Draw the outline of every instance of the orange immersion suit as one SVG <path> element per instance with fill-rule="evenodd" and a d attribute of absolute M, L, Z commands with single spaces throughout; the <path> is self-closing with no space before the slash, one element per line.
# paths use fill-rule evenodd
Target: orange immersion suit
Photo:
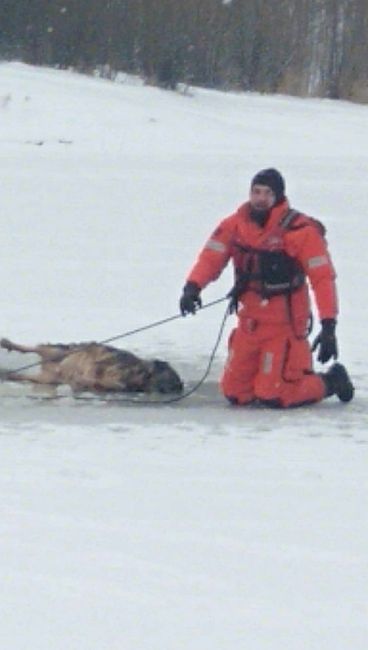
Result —
<path fill-rule="evenodd" d="M 246 203 L 219 224 L 205 245 L 187 278 L 187 282 L 195 282 L 201 289 L 218 277 L 231 258 L 233 262 L 236 276 L 249 278 L 239 292 L 237 307 L 238 323 L 229 336 L 228 357 L 221 381 L 222 392 L 232 403 L 247 404 L 257 399 L 270 405 L 288 407 L 319 401 L 326 396 L 325 385 L 320 375 L 313 372 L 311 348 L 307 339 L 311 309 L 307 278 L 313 291 L 319 319 L 336 319 L 338 309 L 335 281 L 336 274 L 328 252 L 322 224 L 312 218 L 294 211 L 287 228 L 283 225 L 291 214 L 287 199 L 273 207 L 265 225 L 261 227 L 250 218 L 250 204 Z M 266 291 L 260 280 L 260 254 L 265 252 L 282 251 L 297 265 L 304 279 L 294 287 L 275 294 Z"/>

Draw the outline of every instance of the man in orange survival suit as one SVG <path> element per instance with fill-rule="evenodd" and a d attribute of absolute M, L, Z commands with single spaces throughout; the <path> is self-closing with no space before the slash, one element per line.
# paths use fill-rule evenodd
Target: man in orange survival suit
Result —
<path fill-rule="evenodd" d="M 312 367 L 312 351 L 318 348 L 318 360 L 323 363 L 337 358 L 336 319 L 338 313 L 334 269 L 328 251 L 322 224 L 314 219 L 290 209 L 285 193 L 284 179 L 276 169 L 266 169 L 257 173 L 251 183 L 249 201 L 220 223 L 206 243 L 188 276 L 180 301 L 181 314 L 195 313 L 201 305 L 200 291 L 210 282 L 217 278 L 231 258 L 235 269 L 235 285 L 229 295 L 231 299 L 230 308 L 237 311 L 238 322 L 229 339 L 229 354 L 221 381 L 221 389 L 230 403 L 243 405 L 258 400 L 270 406 L 289 407 L 315 402 L 336 394 L 341 401 L 348 402 L 353 398 L 354 389 L 344 365 L 335 362 L 325 374 L 314 373 Z M 314 342 L 312 350 L 307 339 L 310 316 L 310 299 L 307 278 L 313 291 L 321 323 L 321 330 Z"/>

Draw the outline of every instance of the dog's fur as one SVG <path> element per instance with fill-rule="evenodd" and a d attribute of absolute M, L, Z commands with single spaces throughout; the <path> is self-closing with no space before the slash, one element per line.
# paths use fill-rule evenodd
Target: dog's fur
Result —
<path fill-rule="evenodd" d="M 183 384 L 179 376 L 168 363 L 159 360 L 145 361 L 129 352 L 94 342 L 73 344 L 41 344 L 33 347 L 16 344 L 8 339 L 3 338 L 0 342 L 0 346 L 9 351 L 15 351 L 23 353 L 34 353 L 40 356 L 41 360 L 38 374 L 32 375 L 15 371 L 9 371 L 4 378 L 11 381 L 24 381 L 55 386 L 66 384 L 70 386 L 74 392 L 81 392 L 85 391 L 98 393 L 121 392 L 143 392 L 178 393 L 183 390 Z"/>

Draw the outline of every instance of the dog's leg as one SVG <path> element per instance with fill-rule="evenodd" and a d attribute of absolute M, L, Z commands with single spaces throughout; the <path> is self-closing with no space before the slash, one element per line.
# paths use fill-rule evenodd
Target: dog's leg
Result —
<path fill-rule="evenodd" d="M 6 381 L 19 382 L 28 382 L 41 385 L 60 385 L 60 382 L 55 379 L 52 379 L 49 374 L 45 373 L 41 373 L 37 375 L 29 375 L 15 371 L 8 371 L 2 375 L 1 379 Z"/>
<path fill-rule="evenodd" d="M 0 347 L 1 347 L 9 351 L 16 351 L 22 353 L 33 353 L 38 355 L 45 361 L 61 361 L 70 351 L 67 345 L 61 348 L 59 345 L 45 344 L 41 344 L 34 346 L 27 346 L 15 343 L 6 338 L 2 338 L 0 341 Z"/>
<path fill-rule="evenodd" d="M 1 347 L 9 351 L 17 351 L 23 353 L 37 353 L 37 347 L 26 346 L 15 343 L 6 338 L 2 338 L 0 341 L 0 347 Z"/>

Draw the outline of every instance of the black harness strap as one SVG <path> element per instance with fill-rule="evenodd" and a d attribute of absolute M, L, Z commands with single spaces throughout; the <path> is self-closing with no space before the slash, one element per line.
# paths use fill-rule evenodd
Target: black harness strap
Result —
<path fill-rule="evenodd" d="M 271 297 L 275 295 L 287 295 L 301 286 L 305 281 L 305 275 L 303 270 L 297 262 L 283 251 L 272 251 L 265 249 L 252 247 L 234 242 L 234 245 L 242 252 L 248 254 L 248 259 L 243 269 L 236 269 L 236 280 L 234 286 L 228 295 L 232 300 L 232 309 L 236 310 L 237 303 L 241 295 L 248 289 L 251 282 L 255 282 L 259 283 L 259 287 L 258 291 L 264 298 Z M 275 228 L 284 231 L 290 229 L 292 223 L 300 213 L 294 209 L 290 209 Z M 258 258 L 257 268 L 254 271 L 254 260 Z"/>

